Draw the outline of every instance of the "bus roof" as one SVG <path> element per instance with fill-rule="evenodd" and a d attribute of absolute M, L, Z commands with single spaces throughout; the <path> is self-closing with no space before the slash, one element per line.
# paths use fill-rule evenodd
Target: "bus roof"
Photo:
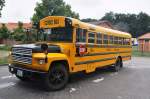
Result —
<path fill-rule="evenodd" d="M 86 23 L 79 20 L 72 18 L 68 18 L 72 20 L 73 26 L 78 26 L 84 29 L 87 29 L 92 31 L 99 32 L 103 34 L 105 34 L 117 36 L 131 38 L 132 37 L 130 33 L 120 31 L 107 28 L 101 26 L 97 26 L 92 24 Z"/>
<path fill-rule="evenodd" d="M 40 28 L 45 27 L 44 22 L 54 23 L 48 20 L 53 19 L 57 19 L 59 20 L 61 24 L 50 24 L 46 26 L 50 27 L 65 26 L 65 23 L 64 22 L 66 18 L 71 20 L 72 22 L 72 26 L 82 28 L 82 29 L 86 29 L 90 31 L 104 34 L 116 36 L 122 37 L 131 38 L 131 34 L 128 34 L 130 33 L 120 31 L 107 28 L 106 28 L 99 26 L 94 25 L 80 21 L 80 20 L 68 17 L 62 16 L 50 16 L 46 17 L 40 20 L 40 27 L 42 27 Z"/>

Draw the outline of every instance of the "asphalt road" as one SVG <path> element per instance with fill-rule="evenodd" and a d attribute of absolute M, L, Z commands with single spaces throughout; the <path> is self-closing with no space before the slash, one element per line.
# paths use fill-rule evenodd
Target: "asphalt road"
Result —
<path fill-rule="evenodd" d="M 132 61 L 128 61 L 124 63 L 124 68 L 120 71 L 117 73 L 112 72 L 107 69 L 100 69 L 93 73 L 87 75 L 82 73 L 77 74 L 72 76 L 71 80 L 66 88 L 60 91 L 51 92 L 47 92 L 43 90 L 42 84 L 37 82 L 33 82 L 27 83 L 19 81 L 15 76 L 10 74 L 8 71 L 7 66 L 4 66 L 0 67 L 0 99 L 150 99 L 150 58 L 146 58 L 134 57 L 133 56 Z"/>

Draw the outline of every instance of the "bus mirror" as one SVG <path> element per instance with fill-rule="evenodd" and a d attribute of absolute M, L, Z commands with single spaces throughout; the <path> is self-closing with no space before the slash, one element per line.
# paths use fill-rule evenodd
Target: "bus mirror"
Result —
<path fill-rule="evenodd" d="M 68 18 L 65 18 L 65 26 L 67 27 L 71 27 L 72 25 L 72 20 Z"/>
<path fill-rule="evenodd" d="M 47 63 L 48 59 L 47 58 L 48 50 L 47 52 L 48 48 L 48 45 L 46 44 L 41 44 L 41 48 L 43 52 L 44 52 L 46 56 L 45 57 L 45 63 Z"/>
<path fill-rule="evenodd" d="M 46 52 L 48 48 L 48 45 L 46 44 L 41 44 L 41 47 L 42 51 Z"/>

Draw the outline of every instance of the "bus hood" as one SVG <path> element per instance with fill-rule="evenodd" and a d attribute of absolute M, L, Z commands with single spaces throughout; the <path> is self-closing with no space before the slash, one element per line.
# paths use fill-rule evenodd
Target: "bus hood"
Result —
<path fill-rule="evenodd" d="M 42 53 L 43 52 L 41 48 L 41 44 L 23 44 L 19 45 L 15 45 L 11 48 L 19 48 L 17 49 L 22 48 L 27 48 L 32 49 L 32 52 L 35 53 Z M 61 50 L 60 46 L 52 44 L 51 44 L 49 45 L 48 46 L 48 51 L 47 49 L 48 53 L 60 53 L 61 51 Z"/>

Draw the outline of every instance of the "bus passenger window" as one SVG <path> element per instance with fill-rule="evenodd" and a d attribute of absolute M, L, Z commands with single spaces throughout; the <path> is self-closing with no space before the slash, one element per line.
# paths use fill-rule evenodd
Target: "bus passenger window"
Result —
<path fill-rule="evenodd" d="M 104 35 L 103 40 L 104 44 L 108 44 L 108 35 Z"/>
<path fill-rule="evenodd" d="M 114 37 L 114 44 L 118 44 L 118 37 Z"/>
<path fill-rule="evenodd" d="M 123 45 L 123 38 L 121 38 L 121 45 Z"/>
<path fill-rule="evenodd" d="M 110 36 L 110 44 L 113 44 L 113 36 Z"/>
<path fill-rule="evenodd" d="M 86 30 L 78 28 L 76 31 L 76 42 L 86 42 Z"/>
<path fill-rule="evenodd" d="M 126 45 L 126 42 L 124 37 L 123 40 L 123 45 Z"/>
<path fill-rule="evenodd" d="M 102 35 L 99 33 L 97 33 L 97 44 L 102 44 Z"/>
<path fill-rule="evenodd" d="M 88 43 L 94 43 L 95 41 L 95 33 L 89 33 L 88 36 Z"/>
<path fill-rule="evenodd" d="M 122 44 L 122 38 L 120 36 L 118 41 L 120 42 L 118 42 L 121 46 Z"/>

